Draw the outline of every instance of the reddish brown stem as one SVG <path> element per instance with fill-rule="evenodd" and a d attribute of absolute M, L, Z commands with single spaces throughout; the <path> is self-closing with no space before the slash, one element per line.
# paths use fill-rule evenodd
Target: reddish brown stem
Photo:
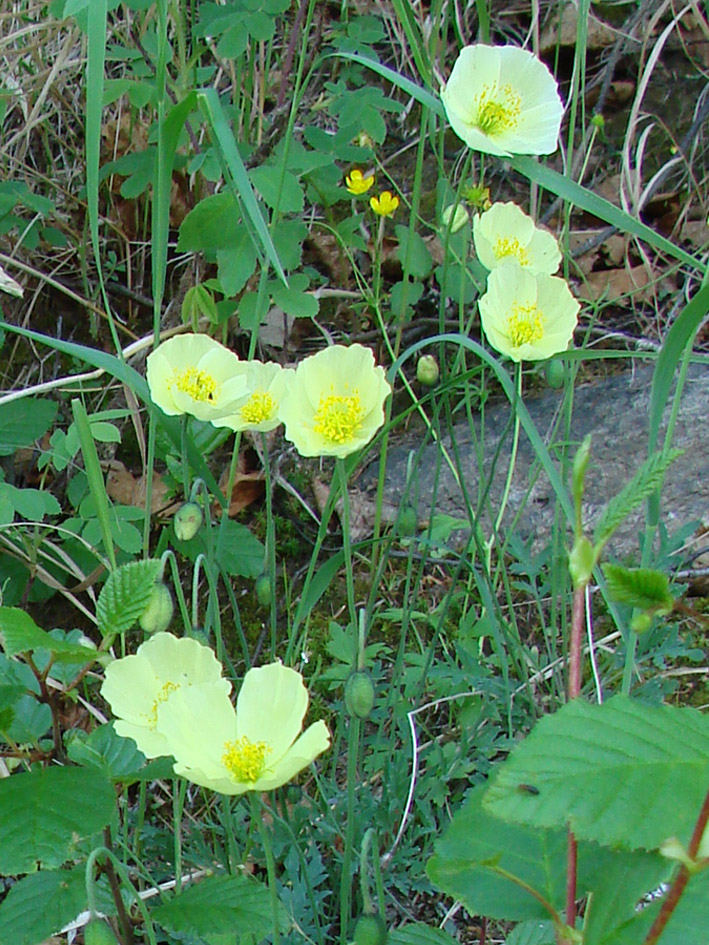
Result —
<path fill-rule="evenodd" d="M 581 683 L 581 660 L 585 610 L 585 584 L 574 589 L 571 632 L 569 651 L 569 668 L 567 697 L 569 702 L 576 698 L 580 695 Z M 577 865 L 577 843 L 573 833 L 569 827 L 567 833 L 567 873 L 566 896 L 566 925 L 575 929 L 576 913 Z"/>
<path fill-rule="evenodd" d="M 658 914 L 641 945 L 655 945 L 664 930 L 682 895 L 691 877 L 690 871 L 682 864 L 672 884 Z M 708 791 L 694 828 L 687 851 L 690 859 L 695 860 L 703 836 L 709 821 L 709 791 Z"/>

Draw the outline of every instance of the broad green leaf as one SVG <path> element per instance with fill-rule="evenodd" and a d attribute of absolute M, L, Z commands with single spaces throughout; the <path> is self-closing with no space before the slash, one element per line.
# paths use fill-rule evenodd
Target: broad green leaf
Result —
<path fill-rule="evenodd" d="M 48 400 L 27 397 L 0 405 L 0 456 L 12 455 L 18 448 L 30 446 L 47 432 L 56 417 L 58 404 Z"/>
<path fill-rule="evenodd" d="M 508 935 L 505 941 L 505 945 L 556 945 L 556 938 L 554 926 L 551 921 L 536 921 L 532 920 L 521 923 Z"/>
<path fill-rule="evenodd" d="M 5 945 L 36 945 L 47 940 L 86 908 L 85 866 L 81 865 L 69 870 L 42 870 L 24 877 L 12 886 L 0 907 L 0 941 Z"/>
<path fill-rule="evenodd" d="M 240 210 L 234 196 L 228 192 L 221 192 L 204 198 L 189 212 L 180 225 L 177 247 L 178 251 L 204 252 L 213 252 L 227 248 L 238 240 L 244 229 L 240 222 Z"/>
<path fill-rule="evenodd" d="M 153 559 L 125 563 L 112 571 L 102 589 L 97 602 L 97 616 L 99 629 L 103 636 L 119 634 L 128 630 L 145 611 L 151 596 L 152 588 L 161 567 L 160 561 Z"/>
<path fill-rule="evenodd" d="M 396 225 L 395 231 L 399 244 L 397 248 L 397 256 L 405 271 L 416 278 L 423 279 L 428 276 L 432 268 L 432 259 L 430 251 L 420 234 L 410 231 L 408 227 L 403 225 Z"/>
<path fill-rule="evenodd" d="M 267 936 L 271 930 L 272 918 L 270 897 L 266 887 L 243 876 L 215 876 L 186 887 L 180 895 L 151 911 L 152 918 L 171 933 L 202 937 L 227 932 L 238 932 L 239 936 L 252 935 L 257 941 Z M 280 915 L 280 925 L 284 931 L 289 927 L 284 911 Z"/>
<path fill-rule="evenodd" d="M 285 270 L 296 270 L 301 264 L 303 243 L 308 233 L 307 228 L 301 219 L 291 219 L 289 220 L 282 220 L 274 225 L 272 232 L 273 242 Z"/>
<path fill-rule="evenodd" d="M 387 941 L 391 945 L 455 945 L 455 940 L 449 934 L 438 928 L 429 926 L 422 923 L 411 923 L 399 927 L 389 933 Z"/>
<path fill-rule="evenodd" d="M 660 609 L 667 612 L 672 609 L 674 601 L 669 589 L 669 579 L 667 575 L 659 571 L 643 568 L 627 568 L 610 563 L 601 566 L 607 582 L 609 596 L 617 602 L 646 610 L 655 610 Z"/>
<path fill-rule="evenodd" d="M 688 884 L 659 940 L 659 945 L 709 945 L 709 870 L 705 869 L 690 879 Z M 602 940 L 602 945 L 636 945 L 643 942 L 646 934 L 661 908 L 662 900 L 655 899 L 652 903 L 642 907 L 636 916 Z"/>
<path fill-rule="evenodd" d="M 594 542 L 598 547 L 606 543 L 613 533 L 627 517 L 629 513 L 659 488 L 669 466 L 682 454 L 684 450 L 672 449 L 666 453 L 658 453 L 646 460 L 636 474 L 617 495 L 608 502 L 594 531 Z"/>
<path fill-rule="evenodd" d="M 435 846 L 435 853 L 427 865 L 427 872 L 434 885 L 463 903 L 468 912 L 505 920 L 546 919 L 549 915 L 539 901 L 517 883 L 497 871 L 502 870 L 541 893 L 553 906 L 558 907 L 563 903 L 565 886 L 565 860 L 566 836 L 563 830 L 549 831 L 529 828 L 503 822 L 487 813 L 482 807 L 483 788 L 475 788 Z"/>
<path fill-rule="evenodd" d="M 45 867 L 58 867 L 67 859 L 80 841 L 104 828 L 111 819 L 116 804 L 112 783 L 99 771 L 74 767 L 54 766 L 13 775 L 0 780 L 0 873 L 11 875 L 35 870 L 39 862 Z"/>
<path fill-rule="evenodd" d="M 14 513 L 18 514 L 24 519 L 31 522 L 41 522 L 45 515 L 58 515 L 61 511 L 61 507 L 55 497 L 48 492 L 27 487 L 19 488 L 4 482 L 0 482 L 0 503 L 8 508 L 10 516 L 4 515 L 2 524 L 7 524 L 14 519 Z"/>
<path fill-rule="evenodd" d="M 252 241 L 246 227 L 240 226 L 235 240 L 227 247 L 217 250 L 217 258 L 219 282 L 225 296 L 230 297 L 236 296 L 244 287 L 256 268 L 258 257 Z"/>
<path fill-rule="evenodd" d="M 319 312 L 319 301 L 314 295 L 306 291 L 309 285 L 309 277 L 301 272 L 290 276 L 288 287 L 274 280 L 269 283 L 269 290 L 276 305 L 289 315 L 298 318 L 314 318 Z"/>
<path fill-rule="evenodd" d="M 52 653 L 57 662 L 68 663 L 86 663 L 96 661 L 98 653 L 95 649 L 55 638 L 37 626 L 31 617 L 24 611 L 19 608 L 9 607 L 0 607 L 0 637 L 4 651 L 9 656 L 44 649 Z"/>
<path fill-rule="evenodd" d="M 654 849 L 672 835 L 687 843 L 709 784 L 709 718 L 692 708 L 652 707 L 619 695 L 602 705 L 590 705 L 577 698 L 552 715 L 543 718 L 500 768 L 485 797 L 485 808 L 496 817 L 538 828 L 560 827 L 569 823 L 578 837 L 610 845 Z M 527 782 L 539 793 L 529 793 L 518 788 Z"/>
<path fill-rule="evenodd" d="M 229 520 L 219 528 L 216 552 L 217 560 L 227 573 L 233 576 L 255 578 L 263 571 L 264 559 L 264 546 L 251 532 L 245 525 Z"/>
<path fill-rule="evenodd" d="M 303 210 L 304 204 L 303 190 L 294 174 L 288 171 L 283 172 L 280 167 L 269 165 L 253 169 L 249 174 L 253 185 L 268 206 L 280 213 L 299 213 Z"/>

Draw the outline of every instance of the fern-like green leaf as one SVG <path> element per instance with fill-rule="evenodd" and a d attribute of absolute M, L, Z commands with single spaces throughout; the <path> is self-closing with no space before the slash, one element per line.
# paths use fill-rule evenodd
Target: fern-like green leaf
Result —
<path fill-rule="evenodd" d="M 128 563 L 120 566 L 111 573 L 100 593 L 97 605 L 97 618 L 100 631 L 104 636 L 122 633 L 130 629 L 147 608 L 151 595 L 153 586 L 160 570 L 161 562 L 155 559 L 148 559 Z"/>
<path fill-rule="evenodd" d="M 674 600 L 669 589 L 669 579 L 667 575 L 657 570 L 642 568 L 627 568 L 613 564 L 605 564 L 602 569 L 607 582 L 609 596 L 613 601 L 648 611 L 659 611 L 668 612 L 673 608 Z"/>
<path fill-rule="evenodd" d="M 615 497 L 609 501 L 594 532 L 594 543 L 598 546 L 602 547 L 627 517 L 631 511 L 639 505 L 661 486 L 665 474 L 671 463 L 682 454 L 683 450 L 673 449 L 665 453 L 658 453 L 648 459 L 642 466 L 637 473 Z"/>

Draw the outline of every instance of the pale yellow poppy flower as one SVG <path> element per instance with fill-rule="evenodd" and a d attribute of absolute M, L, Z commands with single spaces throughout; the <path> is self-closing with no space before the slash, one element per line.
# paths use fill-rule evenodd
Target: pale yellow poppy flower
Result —
<path fill-rule="evenodd" d="M 234 402 L 245 395 L 247 382 L 245 375 L 240 369 L 240 362 L 236 354 L 206 334 L 185 333 L 177 335 L 161 344 L 147 357 L 147 380 L 152 400 L 168 415 L 190 414 L 203 421 L 210 421 L 216 426 L 225 426 L 224 418 L 233 412 Z"/>
<path fill-rule="evenodd" d="M 345 178 L 345 184 L 346 188 L 352 195 L 357 196 L 362 195 L 370 189 L 374 182 L 374 174 L 369 174 L 365 175 L 360 169 L 355 168 Z"/>
<path fill-rule="evenodd" d="M 531 271 L 551 275 L 556 272 L 561 261 L 561 254 L 555 237 L 547 231 L 536 226 L 531 218 L 512 202 L 494 204 L 490 209 L 473 219 L 473 233 L 475 248 L 480 261 L 489 271 L 511 261 L 517 262 L 521 267 Z"/>
<path fill-rule="evenodd" d="M 168 743 L 176 760 L 175 773 L 195 783 L 223 794 L 236 795 L 252 791 L 272 790 L 286 783 L 330 746 L 330 736 L 324 721 L 315 722 L 301 734 L 302 725 L 308 704 L 308 693 L 300 673 L 277 662 L 247 671 L 237 699 L 236 711 L 226 693 L 210 685 L 183 689 L 158 708 L 158 730 Z"/>
<path fill-rule="evenodd" d="M 222 677 L 222 667 L 211 649 L 190 638 L 178 638 L 166 632 L 158 632 L 140 646 L 136 653 L 114 661 L 107 666 L 101 693 L 117 717 L 114 728 L 119 735 L 132 739 L 148 759 L 172 753 L 165 738 L 156 729 L 158 707 L 173 698 L 176 693 L 196 686 L 213 688 L 227 698 L 231 688 L 230 682 Z"/>
<path fill-rule="evenodd" d="M 384 422 L 384 403 L 392 391 L 383 368 L 375 365 L 372 350 L 358 344 L 348 346 L 333 345 L 303 360 L 290 379 L 280 412 L 285 428 L 285 435 L 303 456 L 328 456 L 344 457 L 366 445 Z"/>
<path fill-rule="evenodd" d="M 454 65 L 449 79 L 440 94 L 449 121 L 456 134 L 473 150 L 500 156 L 519 154 L 552 154 L 556 149 L 563 110 L 556 81 L 544 64 L 530 52 L 513 46 L 494 47 L 483 44 L 475 44 L 462 49 Z"/>
<path fill-rule="evenodd" d="M 487 291 L 478 301 L 483 330 L 491 346 L 514 361 L 542 360 L 567 350 L 575 329 L 580 305 L 572 295 L 564 279 L 544 274 L 535 274 L 523 269 L 517 264 L 510 263 L 491 272 L 488 278 Z"/>
<path fill-rule="evenodd" d="M 272 362 L 265 363 L 255 360 L 240 363 L 240 370 L 246 379 L 246 394 L 235 402 L 233 413 L 223 419 L 220 424 L 234 430 L 250 430 L 264 432 L 272 430 L 281 423 L 279 411 L 285 392 L 289 376 L 294 373 L 291 369 L 283 369 L 279 364 Z"/>

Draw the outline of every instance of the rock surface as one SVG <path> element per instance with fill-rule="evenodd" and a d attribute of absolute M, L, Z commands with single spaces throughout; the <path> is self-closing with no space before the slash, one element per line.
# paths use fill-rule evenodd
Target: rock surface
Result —
<path fill-rule="evenodd" d="M 570 458 L 587 433 L 593 436 L 585 499 L 584 520 L 589 533 L 608 499 L 620 491 L 647 457 L 649 396 L 653 367 L 635 365 L 633 370 L 579 387 L 575 390 L 569 442 Z M 691 366 L 674 431 L 673 445 L 686 451 L 668 470 L 662 494 L 661 520 L 670 533 L 694 521 L 709 526 L 709 428 L 706 421 L 709 404 L 709 370 L 703 365 Z M 485 535 L 498 510 L 506 479 L 512 440 L 512 426 L 508 401 L 486 406 L 484 440 L 481 444 L 479 421 L 472 430 L 464 423 L 453 428 L 461 478 L 473 509 L 485 498 L 478 494 L 492 477 L 481 519 Z M 428 443 L 416 459 L 422 436 L 419 432 L 389 446 L 385 499 L 397 505 L 406 489 L 407 467 L 411 464 L 409 501 L 416 505 L 421 521 L 435 512 L 466 518 L 464 495 L 448 465 L 440 462 L 438 446 Z M 546 543 L 553 523 L 556 505 L 554 493 L 546 474 L 541 470 L 526 435 L 521 430 L 519 449 L 502 529 L 509 528 L 519 514 L 516 526 L 523 539 L 533 536 L 535 549 Z M 566 436 L 564 420 L 559 418 L 563 392 L 550 390 L 524 398 L 526 406 L 557 467 Z M 639 556 L 638 534 L 643 525 L 644 510 L 642 506 L 615 535 L 609 549 L 617 556 Z M 377 464 L 366 469 L 355 486 L 370 496 L 376 491 Z M 449 453 L 454 450 L 450 434 L 441 439 Z M 478 474 L 480 453 L 485 478 L 481 485 Z M 663 420 L 662 436 L 669 416 L 669 405 Z M 431 505 L 434 494 L 438 498 L 434 509 Z"/>

